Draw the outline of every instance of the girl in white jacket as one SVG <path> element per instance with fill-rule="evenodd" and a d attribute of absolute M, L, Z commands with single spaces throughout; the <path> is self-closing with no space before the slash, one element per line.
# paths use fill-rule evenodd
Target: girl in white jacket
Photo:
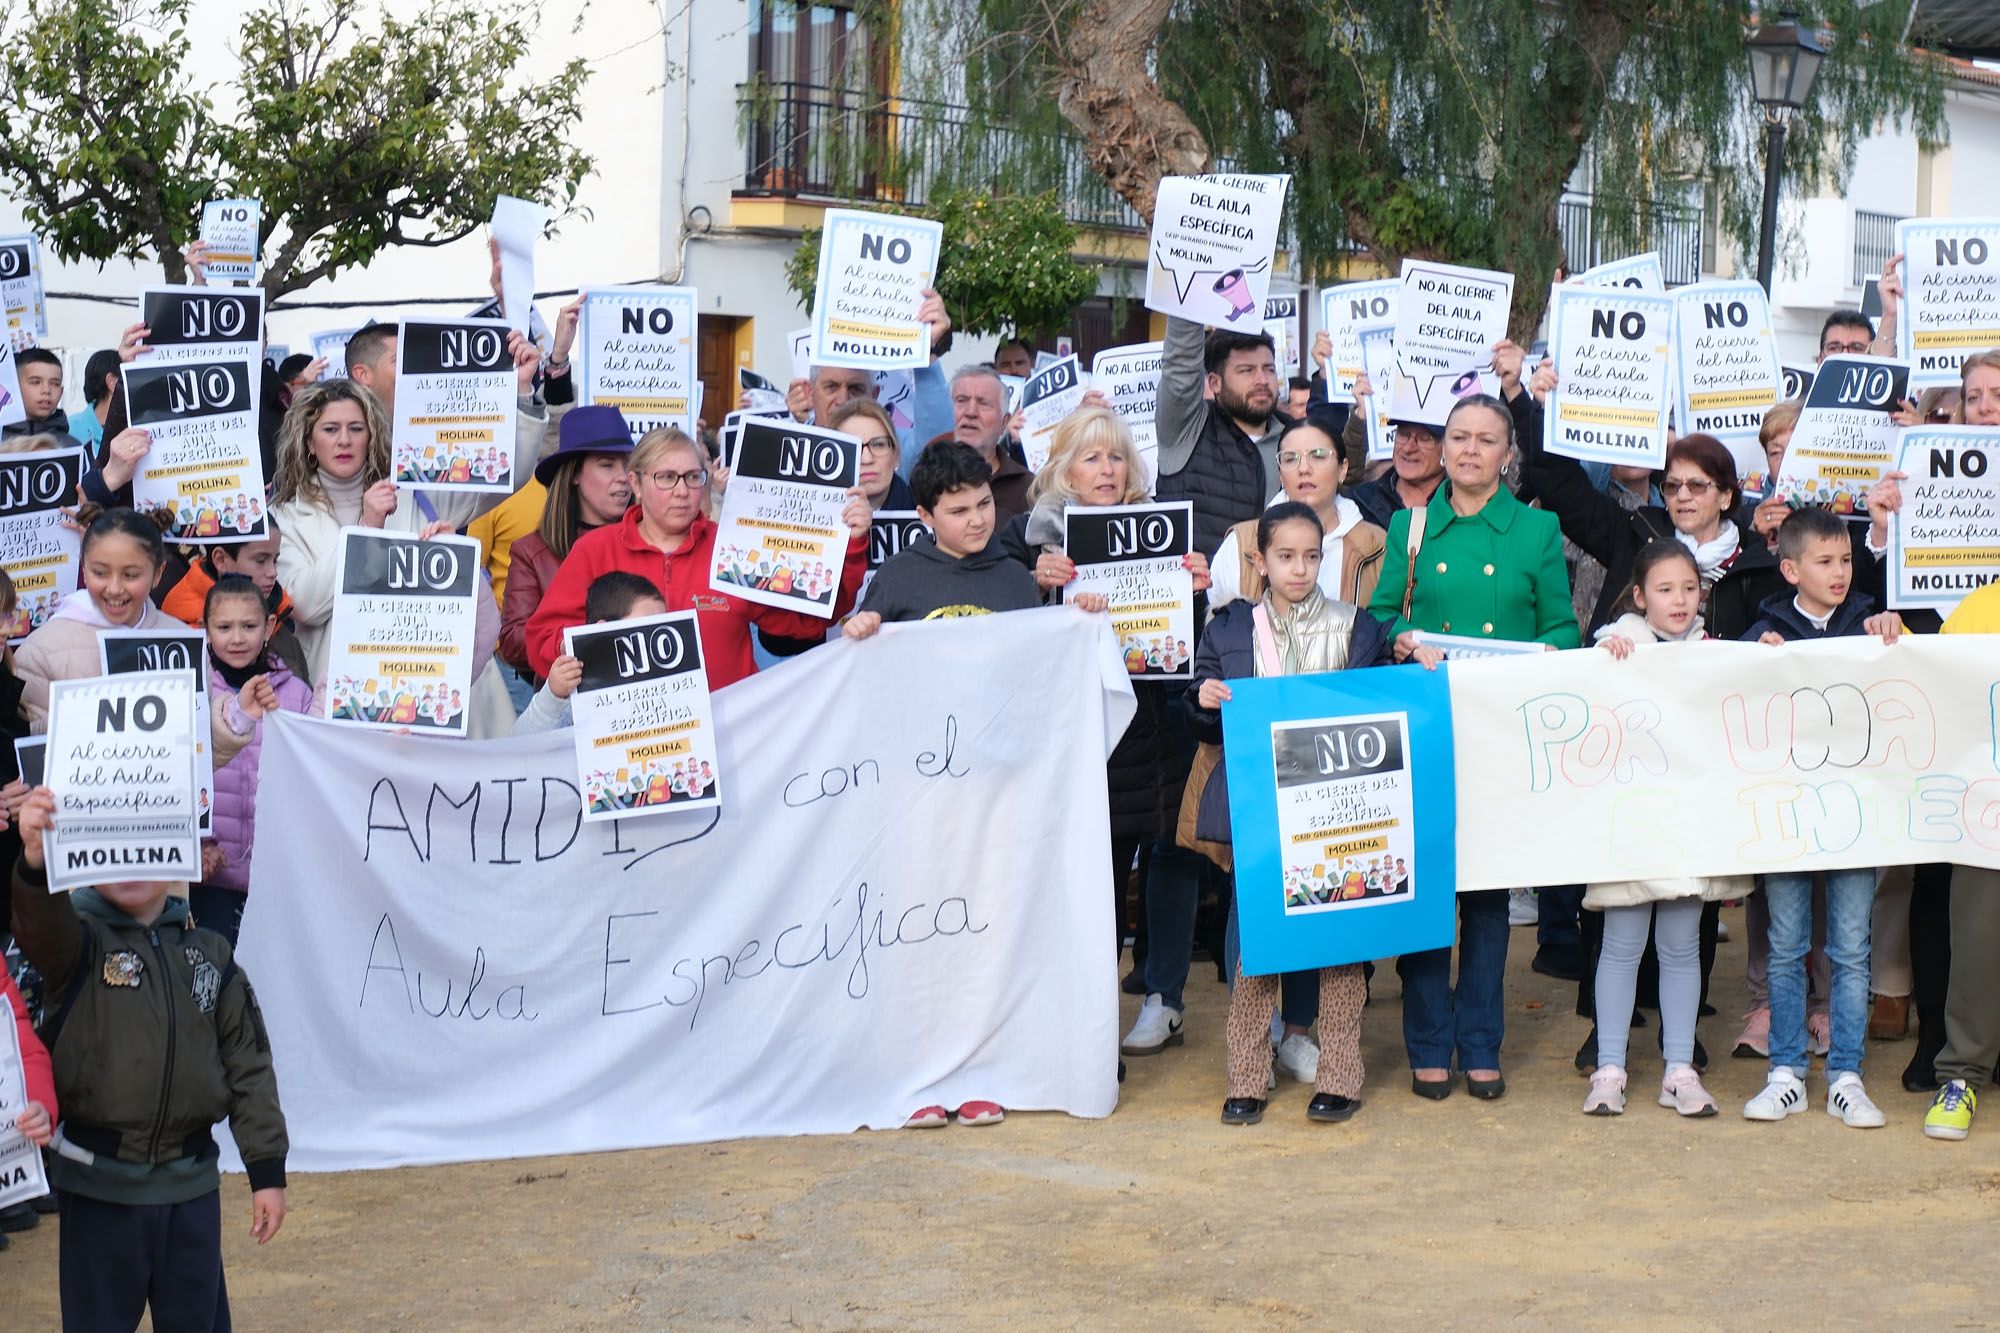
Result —
<path fill-rule="evenodd" d="M 1658 1102 L 1685 1116 L 1714 1116 L 1718 1108 L 1693 1066 L 1694 1035 L 1700 997 L 1699 926 L 1706 900 L 1744 896 L 1752 887 L 1746 878 L 1666 879 L 1592 884 L 1585 893 L 1584 906 L 1604 913 L 1604 937 L 1595 983 L 1599 1062 L 1582 1109 L 1589 1115 L 1615 1115 L 1624 1112 L 1627 1050 L 1640 961 L 1651 929 L 1659 960 L 1659 1009 L 1666 1066 Z M 1649 542 L 1634 559 L 1632 583 L 1620 605 L 1633 608 L 1597 633 L 1597 643 L 1619 661 L 1630 657 L 1637 644 L 1684 643 L 1702 639 L 1700 574 L 1691 549 L 1672 537 Z"/>

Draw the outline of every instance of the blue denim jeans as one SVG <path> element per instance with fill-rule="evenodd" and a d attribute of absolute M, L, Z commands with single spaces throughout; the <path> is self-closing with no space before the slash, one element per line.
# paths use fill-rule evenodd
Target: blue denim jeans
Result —
<path fill-rule="evenodd" d="M 1452 986 L 1452 949 L 1448 947 L 1402 955 L 1396 966 L 1403 983 L 1403 1022 L 1406 1050 L 1412 1068 L 1451 1068 L 1455 1050 L 1459 1069 L 1498 1069 L 1504 1022 L 1504 970 L 1508 945 L 1507 894 L 1502 890 L 1458 894 L 1459 928 L 1457 985 Z"/>
<path fill-rule="evenodd" d="M 1319 968 L 1282 974 L 1279 1009 L 1283 1023 L 1310 1031 L 1315 1029 L 1319 1010 Z M 1240 956 L 1240 936 L 1235 902 L 1232 898 L 1225 934 L 1224 949 L 1227 974 L 1232 980 L 1237 976 Z"/>
<path fill-rule="evenodd" d="M 1830 997 L 1831 1041 L 1825 1068 L 1830 1077 L 1837 1072 L 1860 1072 L 1869 1006 L 1871 927 L 1876 871 L 1866 868 L 1826 871 L 1826 908 L 1825 949 L 1831 972 Z M 1764 891 L 1770 920 L 1768 982 L 1771 1015 L 1770 1068 L 1789 1068 L 1802 1076 L 1807 1069 L 1805 960 L 1813 933 L 1812 893 L 1813 875 L 1809 873 L 1766 874 Z"/>
<path fill-rule="evenodd" d="M 1144 891 L 1148 942 L 1143 972 L 1148 992 L 1160 995 L 1166 1007 L 1184 1009 L 1184 989 L 1189 974 L 1200 887 L 1202 855 L 1179 846 L 1170 839 L 1161 839 L 1152 845 Z"/>

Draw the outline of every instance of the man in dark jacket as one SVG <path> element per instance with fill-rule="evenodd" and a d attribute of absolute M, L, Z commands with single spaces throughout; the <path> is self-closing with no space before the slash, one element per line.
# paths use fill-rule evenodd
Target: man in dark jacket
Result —
<path fill-rule="evenodd" d="M 1155 497 L 1162 501 L 1192 501 L 1195 549 L 1212 558 L 1233 525 L 1259 516 L 1279 487 L 1275 453 L 1278 437 L 1291 420 L 1279 411 L 1281 387 L 1272 340 L 1266 333 L 1206 332 L 1200 324 L 1174 317 L 1168 318 L 1155 416 L 1159 471 Z"/>

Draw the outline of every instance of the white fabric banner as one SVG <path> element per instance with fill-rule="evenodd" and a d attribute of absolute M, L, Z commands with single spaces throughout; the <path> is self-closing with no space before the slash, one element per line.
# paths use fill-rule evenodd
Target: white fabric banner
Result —
<path fill-rule="evenodd" d="M 240 952 L 268 1020 L 297 1170 L 346 1170 L 897 1126 L 916 1108 L 990 1098 L 1009 1108 L 1102 1117 L 1116 1105 L 1117 971 L 1104 890 L 1110 866 L 1104 761 L 1135 707 L 1105 619 L 1057 609 L 885 628 L 875 640 L 834 642 L 714 696 L 720 767 L 733 784 L 726 807 L 595 824 L 581 821 L 571 738 L 563 732 L 474 744 L 345 729 L 286 714 L 267 724 L 261 766 L 259 841 Z"/>
<path fill-rule="evenodd" d="M 1907 637 L 1894 646 L 1858 636 L 1778 647 L 1729 643 L 1642 646 L 1624 663 L 1597 649 L 1453 664 L 1450 677 L 1456 772 L 1459 888 L 1471 889 L 1951 862 L 2000 868 L 2000 762 L 1996 748 L 1994 644 L 1988 635 Z"/>

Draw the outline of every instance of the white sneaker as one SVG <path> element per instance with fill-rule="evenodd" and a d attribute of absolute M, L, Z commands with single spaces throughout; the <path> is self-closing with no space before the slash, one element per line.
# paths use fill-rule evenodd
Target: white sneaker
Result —
<path fill-rule="evenodd" d="M 1848 1127 L 1864 1128 L 1881 1127 L 1887 1122 L 1884 1114 L 1868 1096 L 1857 1073 L 1845 1072 L 1829 1084 L 1826 1108 L 1828 1114 L 1838 1118 Z"/>
<path fill-rule="evenodd" d="M 1120 1053 L 1130 1056 L 1158 1055 L 1165 1047 L 1183 1044 L 1183 1011 L 1165 1006 L 1160 994 L 1149 994 L 1146 999 L 1132 1027 L 1121 1042 Z"/>
<path fill-rule="evenodd" d="M 1806 1084 L 1790 1069 L 1777 1069 L 1770 1074 L 1766 1086 L 1745 1104 L 1743 1114 L 1746 1119 L 1761 1121 L 1777 1121 L 1809 1109 L 1809 1100 Z"/>
<path fill-rule="evenodd" d="M 1508 890 L 1508 925 L 1513 926 L 1529 926 L 1538 924 L 1539 916 L 1535 890 L 1515 888 Z"/>
<path fill-rule="evenodd" d="M 1626 1107 L 1626 1073 L 1618 1066 L 1605 1065 L 1598 1068 L 1591 1077 L 1590 1087 L 1583 1104 L 1583 1112 L 1588 1115 L 1604 1116 L 1621 1115 Z"/>
<path fill-rule="evenodd" d="M 1276 1066 L 1299 1082 L 1307 1084 L 1315 1083 L 1320 1052 L 1316 1043 L 1304 1033 L 1294 1033 L 1287 1036 L 1279 1043 L 1276 1053 Z"/>
<path fill-rule="evenodd" d="M 1690 1064 L 1677 1064 L 1669 1067 L 1663 1077 L 1658 1103 L 1686 1117 L 1704 1117 L 1717 1115 L 1717 1103 L 1703 1086 L 1696 1071 Z"/>

